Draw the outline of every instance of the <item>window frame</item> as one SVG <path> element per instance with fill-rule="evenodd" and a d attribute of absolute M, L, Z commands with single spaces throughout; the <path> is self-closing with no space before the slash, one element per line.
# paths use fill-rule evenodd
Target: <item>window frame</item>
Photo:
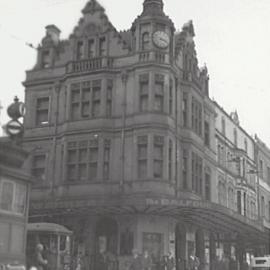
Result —
<path fill-rule="evenodd" d="M 2 209 L 1 206 L 1 198 L 0 201 L 0 213 L 8 214 L 10 215 L 24 217 L 26 216 L 27 209 L 28 191 L 28 186 L 27 184 L 23 184 L 13 180 L 0 178 L 0 198 L 2 197 L 1 195 L 3 191 L 3 185 L 4 183 L 8 183 L 12 184 L 13 188 L 12 193 L 12 197 L 11 210 Z M 15 211 L 16 197 L 16 193 L 19 185 L 24 186 L 25 188 L 24 198 L 25 202 L 24 206 L 23 213 L 17 212 Z"/>

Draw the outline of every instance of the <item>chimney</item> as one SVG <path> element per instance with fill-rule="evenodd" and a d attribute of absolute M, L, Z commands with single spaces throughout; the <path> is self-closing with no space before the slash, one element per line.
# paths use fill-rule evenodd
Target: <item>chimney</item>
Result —
<path fill-rule="evenodd" d="M 54 25 L 49 25 L 47 26 L 46 27 L 46 36 L 49 36 L 52 40 L 54 44 L 54 45 L 58 45 L 58 44 L 60 40 L 60 34 L 61 32 L 59 28 L 58 28 Z"/>

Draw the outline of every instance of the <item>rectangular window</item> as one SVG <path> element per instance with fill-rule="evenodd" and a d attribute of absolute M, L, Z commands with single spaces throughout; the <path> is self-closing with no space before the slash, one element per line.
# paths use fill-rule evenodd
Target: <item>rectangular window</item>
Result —
<path fill-rule="evenodd" d="M 100 114 L 101 95 L 101 81 L 94 81 L 93 84 L 93 88 L 92 105 L 92 116 L 95 117 L 99 116 Z"/>
<path fill-rule="evenodd" d="M 49 97 L 43 97 L 41 98 L 37 98 L 36 103 L 36 125 L 47 125 L 49 122 Z"/>
<path fill-rule="evenodd" d="M 170 79 L 169 92 L 169 114 L 172 115 L 173 115 L 173 81 L 174 80 Z"/>
<path fill-rule="evenodd" d="M 171 139 L 169 142 L 168 157 L 168 176 L 170 181 L 174 180 L 173 179 L 173 145 Z"/>
<path fill-rule="evenodd" d="M 88 58 L 93 58 L 95 54 L 95 43 L 94 39 L 90 39 L 89 41 L 88 39 Z"/>
<path fill-rule="evenodd" d="M 183 184 L 183 189 L 187 189 L 188 187 L 188 151 L 185 149 L 183 149 L 183 161 L 182 168 Z"/>
<path fill-rule="evenodd" d="M 210 145 L 210 127 L 208 122 L 206 120 L 204 123 L 204 141 L 205 145 L 209 147 Z"/>
<path fill-rule="evenodd" d="M 149 91 L 149 75 L 147 74 L 142 74 L 144 75 L 140 75 L 140 81 L 139 98 L 139 102 L 140 112 L 146 112 L 148 109 Z"/>
<path fill-rule="evenodd" d="M 86 118 L 90 116 L 91 114 L 90 107 L 91 109 L 90 99 L 91 101 L 91 87 L 90 82 L 86 82 L 82 83 L 82 95 L 80 100 L 80 90 L 76 92 L 77 94 L 76 101 L 78 105 L 79 107 L 80 105 L 78 102 L 82 101 L 81 102 L 81 117 Z"/>
<path fill-rule="evenodd" d="M 37 154 L 33 156 L 32 161 L 32 174 L 36 179 L 38 181 L 44 181 L 45 179 L 46 161 L 46 155 L 44 154 Z"/>
<path fill-rule="evenodd" d="M 193 96 L 192 101 L 192 127 L 193 131 L 199 135 L 200 137 L 202 134 L 202 107 L 201 103 L 199 103 Z"/>
<path fill-rule="evenodd" d="M 160 136 L 154 136 L 154 178 L 162 178 L 163 176 L 163 154 L 164 142 L 164 138 Z"/>
<path fill-rule="evenodd" d="M 148 148 L 148 140 L 147 136 L 139 136 L 138 139 L 137 151 L 138 151 L 137 155 L 138 159 L 138 178 L 141 179 L 146 179 L 147 177 L 147 164 L 148 156 L 147 152 Z"/>
<path fill-rule="evenodd" d="M 202 160 L 198 155 L 193 152 L 192 155 L 192 190 L 199 194 L 203 193 L 202 192 Z"/>
<path fill-rule="evenodd" d="M 98 165 L 98 141 L 96 140 L 92 140 L 90 141 L 89 156 L 89 174 L 88 178 L 91 182 L 92 181 L 97 179 Z"/>
<path fill-rule="evenodd" d="M 188 97 L 186 93 L 183 93 L 182 108 L 182 114 L 183 122 L 183 126 L 186 127 L 188 126 Z"/>
<path fill-rule="evenodd" d="M 261 216 L 264 217 L 265 217 L 265 201 L 264 196 L 261 196 Z"/>
<path fill-rule="evenodd" d="M 111 116 L 112 114 L 112 96 L 113 86 L 113 82 L 112 80 L 108 80 L 107 82 L 107 86 L 106 101 L 106 113 L 107 117 Z"/>
<path fill-rule="evenodd" d="M 106 54 L 106 39 L 107 38 L 103 37 L 99 39 L 99 56 L 105 56 Z"/>
<path fill-rule="evenodd" d="M 241 199 L 242 195 L 241 197 L 241 191 L 237 191 L 237 210 L 238 214 L 241 214 L 242 212 L 242 203 Z"/>
<path fill-rule="evenodd" d="M 97 80 L 92 82 L 88 81 L 81 83 L 76 83 L 71 85 L 70 106 L 70 115 L 72 120 L 77 120 L 92 117 L 96 117 L 100 115 L 101 93 L 101 80 Z"/>
<path fill-rule="evenodd" d="M 155 78 L 155 85 L 154 102 L 154 110 L 159 112 L 163 112 L 164 110 L 164 75 L 156 75 Z"/>
<path fill-rule="evenodd" d="M 5 210 L 3 211 L 11 212 L 17 214 L 24 215 L 25 213 L 26 208 L 27 204 L 26 197 L 27 199 L 27 185 L 5 180 L 1 180 L 3 181 L 0 181 L 0 210 Z"/>
<path fill-rule="evenodd" d="M 67 148 L 66 173 L 67 181 L 73 182 L 80 181 L 78 182 L 85 181 L 91 181 L 97 178 L 98 153 L 98 139 L 94 139 L 89 141 L 69 142 Z"/>
<path fill-rule="evenodd" d="M 77 60 L 79 60 L 83 59 L 84 55 L 84 45 L 83 41 L 78 41 L 77 46 Z"/>
<path fill-rule="evenodd" d="M 270 167 L 267 167 L 267 179 L 269 186 L 270 184 Z"/>
<path fill-rule="evenodd" d="M 10 182 L 3 181 L 2 183 L 2 187 L 0 201 L 0 209 L 8 211 L 12 211 L 13 202 L 14 198 L 14 183 Z"/>
<path fill-rule="evenodd" d="M 104 155 L 103 160 L 104 158 L 103 163 L 104 161 L 103 168 L 103 176 L 104 180 L 108 180 L 109 179 L 110 167 L 110 140 L 105 140 L 104 143 Z"/>
<path fill-rule="evenodd" d="M 27 204 L 26 198 L 27 194 L 27 186 L 24 184 L 18 184 L 17 182 L 16 187 L 15 195 L 14 206 L 14 211 L 19 214 L 24 214 Z"/>
<path fill-rule="evenodd" d="M 72 84 L 71 87 L 71 118 L 72 120 L 79 119 L 80 117 L 80 103 L 81 99 L 80 92 L 80 84 Z"/>
<path fill-rule="evenodd" d="M 210 169 L 206 169 L 205 176 L 205 199 L 209 201 L 211 200 L 211 173 Z"/>
<path fill-rule="evenodd" d="M 42 68 L 48 68 L 50 65 L 50 54 L 49 50 L 46 50 L 42 52 Z"/>

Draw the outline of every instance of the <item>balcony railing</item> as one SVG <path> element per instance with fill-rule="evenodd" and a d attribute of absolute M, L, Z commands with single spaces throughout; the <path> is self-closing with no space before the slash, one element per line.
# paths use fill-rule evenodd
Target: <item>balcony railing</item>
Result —
<path fill-rule="evenodd" d="M 102 69 L 111 68 L 113 67 L 113 58 L 107 57 L 99 57 L 97 58 L 90 59 L 75 61 L 70 62 L 67 64 L 66 71 L 68 73 L 76 73 L 80 72 L 93 71 Z"/>
<path fill-rule="evenodd" d="M 150 51 L 152 52 L 141 52 L 139 55 L 139 61 L 142 62 L 153 62 L 162 63 L 160 64 L 166 63 L 166 53 L 158 52 L 154 52 Z"/>

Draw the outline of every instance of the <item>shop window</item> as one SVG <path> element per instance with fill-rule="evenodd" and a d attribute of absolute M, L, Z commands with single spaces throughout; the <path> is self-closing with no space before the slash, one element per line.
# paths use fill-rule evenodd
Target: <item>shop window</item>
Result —
<path fill-rule="evenodd" d="M 160 259 L 164 249 L 164 243 L 163 234 L 159 233 L 149 233 L 144 232 L 143 235 L 143 251 L 148 251 L 148 253 L 152 255 L 153 261 L 153 263 L 155 263 L 159 262 Z"/>
<path fill-rule="evenodd" d="M 200 102 L 198 102 L 193 96 L 192 101 L 192 128 L 194 132 L 200 136 L 202 135 L 202 106 Z"/>
<path fill-rule="evenodd" d="M 163 112 L 164 110 L 164 76 L 162 75 L 156 75 L 155 78 L 155 85 L 154 102 L 154 110 L 159 112 Z"/>
<path fill-rule="evenodd" d="M 77 44 L 77 60 L 82 60 L 84 57 L 84 45 L 83 41 L 78 41 Z"/>
<path fill-rule="evenodd" d="M 104 180 L 108 180 L 109 179 L 110 169 L 110 140 L 105 140 L 104 143 L 104 149 L 103 166 L 103 176 Z"/>
<path fill-rule="evenodd" d="M 147 155 L 148 145 L 148 140 L 147 136 L 141 136 L 139 137 L 138 138 L 138 146 L 137 144 L 138 150 L 138 178 L 141 179 L 146 179 L 147 177 L 147 163 L 148 157 L 147 159 L 148 153 Z"/>
<path fill-rule="evenodd" d="M 154 136 L 154 178 L 162 178 L 163 176 L 163 154 L 164 142 L 164 138 L 160 136 Z"/>
<path fill-rule="evenodd" d="M 150 48 L 150 36 L 148 32 L 144 32 L 142 35 L 142 50 L 149 50 Z"/>
<path fill-rule="evenodd" d="M 92 139 L 94 140 L 75 142 L 69 142 L 67 146 L 67 154 L 66 167 L 67 165 L 66 173 L 67 181 L 73 182 L 82 181 L 94 181 L 97 177 L 98 153 L 98 139 Z"/>
<path fill-rule="evenodd" d="M 145 75 L 141 75 L 140 78 L 139 101 L 140 112 L 146 112 L 148 109 L 149 91 L 149 75 L 147 74 L 143 74 Z"/>
<path fill-rule="evenodd" d="M 134 246 L 134 237 L 133 232 L 132 232 L 128 229 L 125 230 L 127 231 L 122 232 L 120 238 L 120 254 L 125 256 L 130 255 L 132 255 L 132 250 Z"/>
<path fill-rule="evenodd" d="M 182 114 L 183 122 L 183 126 L 186 127 L 188 126 L 188 98 L 187 93 L 183 93 L 182 108 Z"/>
<path fill-rule="evenodd" d="M 106 38 L 104 37 L 103 37 L 99 39 L 99 56 L 105 56 L 106 54 L 106 46 L 107 46 L 106 42 Z"/>
<path fill-rule="evenodd" d="M 32 174 L 36 179 L 37 181 L 41 181 L 45 180 L 46 161 L 46 154 L 37 154 L 33 156 L 32 161 Z"/>
<path fill-rule="evenodd" d="M 108 80 L 107 82 L 107 86 L 106 101 L 106 113 L 107 117 L 111 116 L 112 114 L 112 96 L 113 86 L 113 82 L 112 80 Z"/>
<path fill-rule="evenodd" d="M 43 97 L 41 98 L 37 98 L 36 103 L 36 125 L 47 125 L 49 122 L 49 97 Z"/>
<path fill-rule="evenodd" d="M 88 39 L 88 58 L 93 58 L 95 55 L 95 41 L 94 39 L 90 39 L 89 41 Z"/>

